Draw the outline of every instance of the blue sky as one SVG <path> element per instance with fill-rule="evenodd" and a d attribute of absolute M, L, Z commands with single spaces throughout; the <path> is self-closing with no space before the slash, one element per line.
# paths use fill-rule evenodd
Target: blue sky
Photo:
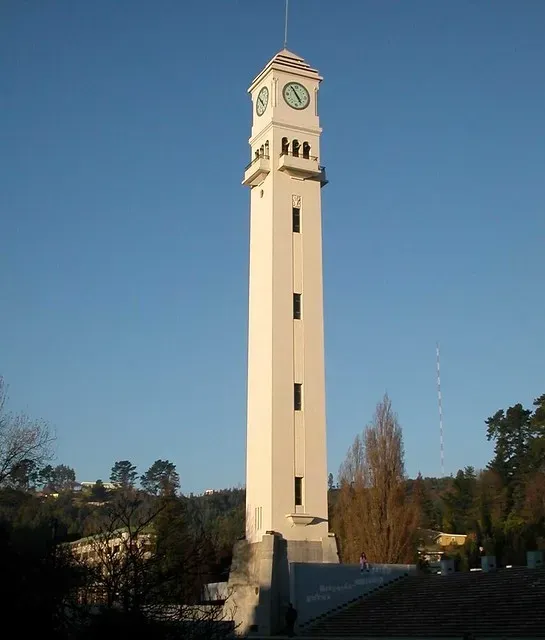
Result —
<path fill-rule="evenodd" d="M 39 1 L 4 0 L 0 8 L 1 137 L 0 184 L 0 372 L 10 384 L 11 408 L 45 418 L 56 428 L 58 461 L 75 467 L 80 481 L 107 477 L 114 460 L 131 459 L 142 472 L 157 458 L 168 458 L 178 466 L 184 492 L 244 484 L 248 233 L 248 193 L 239 183 L 249 155 L 251 108 L 246 89 L 252 79 L 283 44 L 283 0 Z M 545 214 L 545 86 L 543 82 L 545 4 L 542 0 L 486 1 L 292 0 L 289 46 L 324 74 L 320 103 L 323 133 L 322 160 L 331 183 L 323 190 L 324 267 L 329 470 L 335 473 L 355 435 L 362 430 L 384 392 L 389 392 L 403 426 L 408 474 L 440 472 L 435 343 L 440 342 L 447 473 L 469 464 L 482 468 L 491 456 L 483 421 L 499 408 L 519 401 L 528 404 L 545 390 L 544 268 Z"/>

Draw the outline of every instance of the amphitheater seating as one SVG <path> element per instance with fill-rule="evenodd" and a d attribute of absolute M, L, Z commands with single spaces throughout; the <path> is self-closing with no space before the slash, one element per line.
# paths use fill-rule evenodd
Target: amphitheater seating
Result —
<path fill-rule="evenodd" d="M 301 632 L 308 637 L 435 637 L 461 637 L 468 632 L 477 637 L 516 638 L 545 638 L 545 569 L 512 568 L 489 572 L 471 572 L 457 573 L 446 576 L 434 575 L 421 575 L 408 577 L 370 596 L 348 606 L 344 610 L 318 620 Z"/>

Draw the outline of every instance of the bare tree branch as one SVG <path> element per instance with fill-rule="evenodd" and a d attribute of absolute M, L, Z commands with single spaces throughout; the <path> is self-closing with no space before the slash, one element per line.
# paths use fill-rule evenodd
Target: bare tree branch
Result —
<path fill-rule="evenodd" d="M 227 626 L 222 624 L 224 611 L 221 606 L 200 604 L 202 589 L 208 577 L 207 557 L 209 550 L 205 534 L 199 528 L 199 514 L 187 511 L 187 505 L 177 496 L 156 498 L 135 490 L 119 491 L 114 500 L 103 509 L 101 518 L 94 523 L 96 534 L 70 544 L 73 554 L 83 567 L 88 567 L 90 580 L 80 599 L 87 604 L 101 604 L 109 610 L 117 610 L 132 616 L 139 616 L 162 623 L 176 623 L 185 629 L 186 637 L 204 638 L 225 637 Z M 191 518 L 191 530 L 187 527 Z"/>
<path fill-rule="evenodd" d="M 31 461 L 37 466 L 43 465 L 52 455 L 51 445 L 54 439 L 47 423 L 41 420 L 32 419 L 25 414 L 14 415 L 5 411 L 7 400 L 7 387 L 2 377 L 0 377 L 0 485 L 6 482 L 15 469 L 24 461 Z"/>

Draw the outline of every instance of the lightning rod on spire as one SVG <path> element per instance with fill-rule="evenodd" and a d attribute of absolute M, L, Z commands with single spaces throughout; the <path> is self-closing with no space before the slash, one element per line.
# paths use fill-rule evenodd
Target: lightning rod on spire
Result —
<path fill-rule="evenodd" d="M 289 0 L 285 0 L 285 19 L 284 40 L 284 49 L 287 49 L 288 33 L 288 26 L 289 4 Z"/>

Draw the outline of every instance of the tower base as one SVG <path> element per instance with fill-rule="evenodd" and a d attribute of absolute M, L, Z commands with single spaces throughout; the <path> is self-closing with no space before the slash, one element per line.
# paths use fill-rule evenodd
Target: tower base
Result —
<path fill-rule="evenodd" d="M 332 534 L 322 540 L 312 541 L 300 541 L 286 540 L 279 534 L 271 532 L 264 535 L 260 542 L 250 543 L 244 540 L 239 541 L 235 544 L 232 563 L 227 587 L 228 597 L 224 606 L 224 618 L 234 621 L 237 635 L 253 636 L 251 635 L 267 636 L 281 633 L 285 627 L 285 613 L 290 601 L 293 601 L 293 587 L 290 571 L 290 563 L 339 563 L 336 537 Z"/>

